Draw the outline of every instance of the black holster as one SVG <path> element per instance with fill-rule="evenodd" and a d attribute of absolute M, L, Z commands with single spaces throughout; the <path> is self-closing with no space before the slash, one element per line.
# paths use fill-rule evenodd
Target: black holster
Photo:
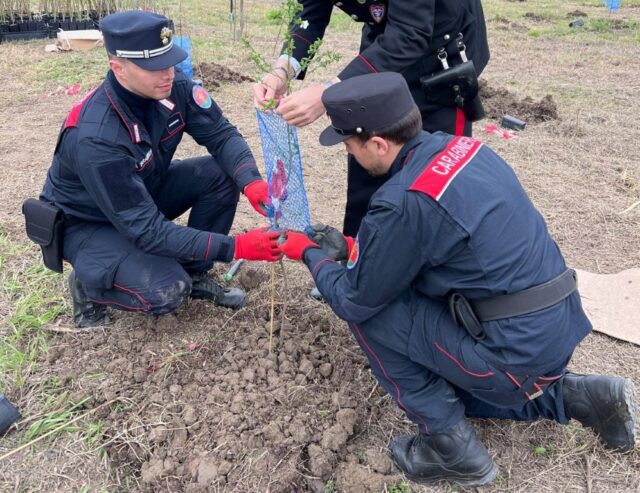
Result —
<path fill-rule="evenodd" d="M 44 265 L 48 268 L 59 273 L 63 273 L 63 248 L 64 226 L 64 212 L 54 205 L 37 199 L 30 198 L 25 200 L 22 206 L 22 211 L 25 216 L 26 228 L 27 237 L 41 247 Z"/>
<path fill-rule="evenodd" d="M 470 336 L 479 341 L 484 339 L 486 334 L 485 333 L 482 325 L 469 302 L 461 293 L 452 293 L 449 298 L 449 307 L 452 318 L 457 325 L 466 329 Z"/>
<path fill-rule="evenodd" d="M 473 61 L 469 60 L 453 67 L 443 70 L 432 75 L 420 77 L 420 82 L 428 101 L 443 105 L 459 107 L 464 113 L 466 118 L 472 122 L 480 120 L 486 116 L 485 112 L 479 97 L 479 89 L 477 76 Z"/>

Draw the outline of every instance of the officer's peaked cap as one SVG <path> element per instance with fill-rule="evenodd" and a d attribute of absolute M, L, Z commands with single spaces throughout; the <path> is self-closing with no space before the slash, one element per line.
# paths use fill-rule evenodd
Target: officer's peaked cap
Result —
<path fill-rule="evenodd" d="M 384 72 L 353 77 L 333 85 L 326 89 L 322 96 L 322 101 L 332 124 L 320 134 L 319 140 L 322 145 L 329 146 L 342 142 L 350 137 L 364 132 L 369 133 L 385 130 L 409 114 L 416 106 L 404 77 L 398 73 L 390 72 Z"/>
<path fill-rule="evenodd" d="M 119 57 L 128 59 L 143 69 L 153 71 L 167 69 L 181 62 L 188 56 L 187 52 L 174 43 L 170 20 L 161 15 L 140 10 L 132 10 L 112 14 L 103 18 L 100 23 L 100 28 L 103 34 L 105 46 L 108 52 Z"/>

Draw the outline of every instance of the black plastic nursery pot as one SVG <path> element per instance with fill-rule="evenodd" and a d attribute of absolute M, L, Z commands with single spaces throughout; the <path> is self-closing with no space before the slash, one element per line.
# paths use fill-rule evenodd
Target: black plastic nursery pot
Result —
<path fill-rule="evenodd" d="M 48 27 L 45 21 L 23 20 L 17 20 L 14 22 L 4 22 L 0 23 L 0 42 L 16 41 L 21 40 L 41 39 L 48 37 Z"/>

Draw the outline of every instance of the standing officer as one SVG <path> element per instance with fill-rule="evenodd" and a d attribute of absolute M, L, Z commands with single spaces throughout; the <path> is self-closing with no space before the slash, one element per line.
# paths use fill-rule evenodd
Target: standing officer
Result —
<path fill-rule="evenodd" d="M 264 106 L 272 98 L 279 100 L 278 111 L 290 125 L 303 126 L 313 122 L 325 112 L 321 99 L 324 90 L 333 83 L 359 75 L 380 72 L 397 72 L 403 75 L 421 112 L 423 129 L 432 132 L 440 130 L 455 135 L 471 135 L 471 121 L 476 115 L 479 99 L 471 97 L 464 104 L 447 91 L 425 92 L 420 81 L 423 77 L 441 80 L 443 74 L 455 72 L 444 68 L 460 66 L 468 58 L 473 77 L 480 74 L 488 62 L 489 57 L 484 16 L 480 0 L 299 0 L 303 7 L 292 23 L 293 49 L 291 57 L 286 54 L 281 55 L 271 73 L 266 75 L 254 88 L 254 98 L 257 106 Z M 334 5 L 363 25 L 359 54 L 332 80 L 320 85 L 310 86 L 285 97 L 286 80 L 296 77 L 303 80 L 305 73 L 300 70 L 300 60 L 311 56 L 308 49 L 315 41 L 322 38 L 329 23 Z M 343 232 L 352 236 L 357 233 L 362 218 L 366 213 L 370 197 L 386 180 L 385 176 L 370 177 L 353 156 L 349 156 L 347 198 Z M 478 91 L 476 87 L 467 89 L 469 96 Z M 468 74 L 462 79 L 469 80 Z"/>
<path fill-rule="evenodd" d="M 79 328 L 109 323 L 105 307 L 156 314 L 163 314 L 173 310 L 187 297 L 211 300 L 218 305 L 237 309 L 245 303 L 246 295 L 241 289 L 225 289 L 205 275 L 215 261 L 230 262 L 234 257 L 256 260 L 275 260 L 279 258 L 275 233 L 256 230 L 234 237 L 227 236 L 234 218 L 240 189 L 260 214 L 268 200 L 267 186 L 261 177 L 249 147 L 234 126 L 229 123 L 205 89 L 188 79 L 173 67 L 186 58 L 187 53 L 173 43 L 169 20 L 161 15 L 136 10 L 109 15 L 100 22 L 111 69 L 102 84 L 86 96 L 71 110 L 63 125 L 40 200 L 55 205 L 65 213 L 63 255 L 75 268 L 68 279 L 73 299 L 74 321 Z M 210 152 L 207 156 L 181 160 L 171 160 L 185 131 Z M 191 208 L 187 227 L 171 221 Z"/>
<path fill-rule="evenodd" d="M 388 174 L 392 177 L 375 193 L 344 267 L 319 247 L 346 252 L 347 241 L 334 228 L 319 228 L 313 239 L 291 231 L 281 249 L 287 257 L 305 261 L 325 299 L 339 317 L 347 321 L 379 382 L 419 428 L 418 435 L 394 437 L 389 448 L 397 466 L 412 480 L 425 483 L 446 479 L 467 487 L 485 484 L 495 479 L 497 468 L 464 416 L 532 420 L 545 417 L 566 424 L 572 417 L 599 434 L 607 447 L 629 451 L 635 444 L 636 411 L 632 380 L 599 375 L 583 376 L 565 372 L 576 345 L 591 331 L 591 325 L 582 309 L 573 271 L 568 269 L 543 220 L 506 162 L 477 140 L 438 132 L 431 134 L 420 130 L 420 114 L 402 77 L 394 73 L 358 76 L 330 87 L 322 97 L 332 124 L 319 136 L 322 145 L 342 143 L 373 176 Z"/>

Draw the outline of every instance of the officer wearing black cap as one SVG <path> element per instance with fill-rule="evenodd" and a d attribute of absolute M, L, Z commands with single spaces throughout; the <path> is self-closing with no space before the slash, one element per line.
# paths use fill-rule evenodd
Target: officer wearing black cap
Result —
<path fill-rule="evenodd" d="M 352 82 L 343 84 L 322 98 L 332 123 L 319 135 L 319 142 L 324 146 L 330 146 L 343 142 L 351 137 L 372 134 L 378 130 L 390 128 L 410 115 L 415 114 L 416 106 L 406 85 L 399 74 L 390 72 L 380 74 L 374 77 L 360 77 Z M 375 83 L 375 87 L 360 86 L 359 83 Z"/>
<path fill-rule="evenodd" d="M 100 24 L 109 58 L 109 71 L 104 82 L 74 106 L 62 126 L 41 199 L 64 212 L 63 256 L 75 267 L 69 278 L 76 326 L 84 328 L 109 323 L 105 307 L 156 314 L 166 313 L 178 307 L 186 297 L 209 299 L 219 305 L 236 309 L 245 304 L 246 294 L 240 289 L 225 289 L 205 275 L 215 261 L 230 262 L 234 257 L 258 260 L 275 260 L 279 258 L 275 233 L 256 230 L 235 237 L 227 236 L 233 221 L 240 191 L 244 192 L 253 207 L 262 215 L 268 198 L 267 186 L 245 141 L 204 88 L 188 79 L 174 66 L 186 58 L 187 53 L 174 43 L 170 21 L 162 15 L 136 10 L 108 15 Z M 210 152 L 208 156 L 174 161 L 173 156 L 185 132 Z M 171 221 L 190 209 L 187 227 Z"/>
<path fill-rule="evenodd" d="M 423 89 L 421 79 L 446 72 L 468 60 L 472 61 L 477 77 L 490 59 L 481 0 L 301 0 L 302 8 L 291 24 L 293 48 L 289 55 L 287 42 L 271 73 L 265 75 L 260 83 L 254 86 L 254 98 L 257 105 L 265 105 L 272 97 L 281 100 L 277 110 L 289 124 L 303 126 L 314 121 L 325 112 L 321 96 L 326 87 L 338 81 L 365 74 L 384 72 L 398 72 L 406 79 L 412 96 L 421 111 L 423 129 L 431 132 L 442 131 L 456 135 L 471 135 L 472 119 L 480 113 L 471 110 L 477 105 L 469 101 L 458 107 L 452 93 L 441 91 L 431 94 Z M 316 41 L 322 39 L 331 19 L 335 5 L 355 21 L 363 24 L 359 54 L 348 62 L 335 78 L 322 84 L 308 86 L 285 97 L 286 81 L 293 78 L 303 79 L 306 73 L 300 69 L 300 61 L 315 54 L 309 51 Z M 386 177 L 371 177 L 351 155 L 348 162 L 347 197 L 343 233 L 354 236 L 366 211 L 371 196 L 385 181 Z"/>
<path fill-rule="evenodd" d="M 635 446 L 636 404 L 631 379 L 568 373 L 566 367 L 577 344 L 591 331 L 591 325 L 582 309 L 574 274 L 566 264 L 544 221 L 527 196 L 509 165 L 483 144 L 471 138 L 420 131 L 420 115 L 402 75 L 388 73 L 358 76 L 330 87 L 322 96 L 331 124 L 319 137 L 324 146 L 342 142 L 370 173 L 390 178 L 374 195 L 355 239 L 346 238 L 329 226 L 317 227 L 312 237 L 290 231 L 280 248 L 288 258 L 304 261 L 328 304 L 350 327 L 379 382 L 418 427 L 418 435 L 393 437 L 389 447 L 395 463 L 411 479 L 425 484 L 445 479 L 467 487 L 490 483 L 499 471 L 465 417 L 487 417 L 519 420 L 552 419 L 564 424 L 573 417 L 599 434 L 606 447 L 627 451 Z M 346 267 L 335 261 L 347 258 Z M 330 257 L 326 251 L 342 253 Z"/>

